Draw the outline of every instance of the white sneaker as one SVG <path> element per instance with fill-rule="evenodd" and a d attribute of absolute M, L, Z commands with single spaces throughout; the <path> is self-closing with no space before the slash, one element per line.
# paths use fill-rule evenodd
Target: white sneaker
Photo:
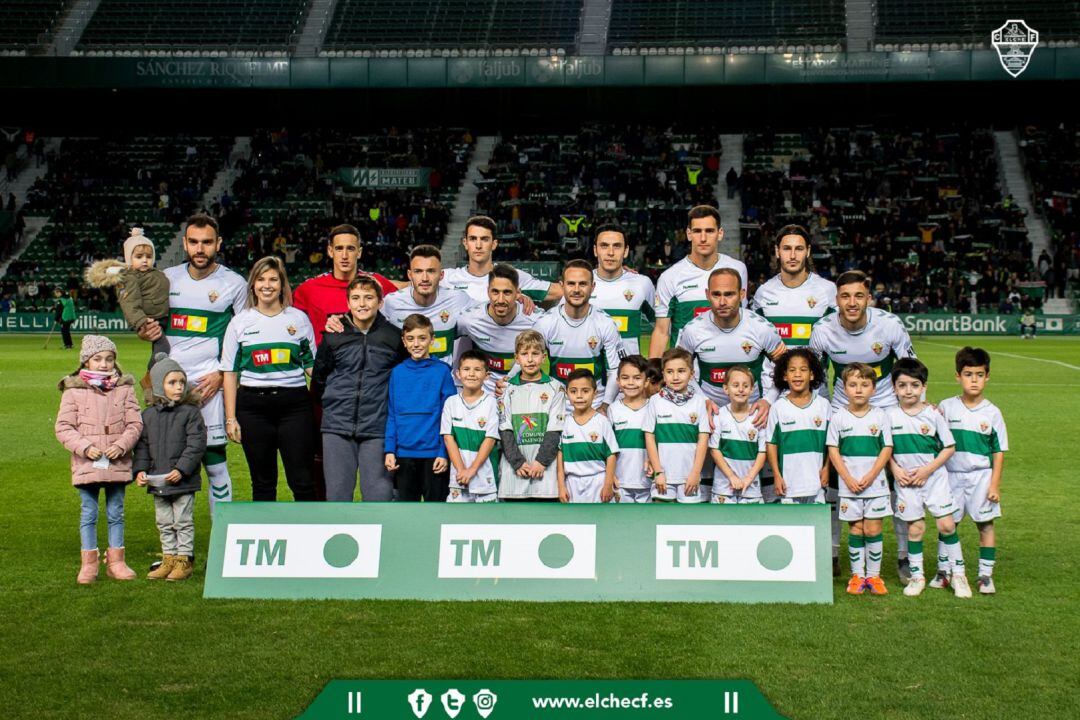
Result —
<path fill-rule="evenodd" d="M 949 574 L 943 571 L 938 571 L 934 578 L 929 583 L 929 587 L 936 589 L 946 589 L 950 587 L 950 578 Z"/>
<path fill-rule="evenodd" d="M 980 593 L 986 595 L 992 595 L 996 593 L 996 590 L 992 578 L 988 576 L 981 576 L 977 578 L 977 585 Z"/>
<path fill-rule="evenodd" d="M 902 593 L 906 596 L 913 597 L 920 595 L 927 585 L 925 577 L 920 576 L 918 577 L 913 577 L 904 588 Z"/>
<path fill-rule="evenodd" d="M 966 577 L 966 575 L 954 573 L 951 578 L 951 582 L 954 593 L 957 598 L 972 598 L 972 593 L 971 588 Z"/>

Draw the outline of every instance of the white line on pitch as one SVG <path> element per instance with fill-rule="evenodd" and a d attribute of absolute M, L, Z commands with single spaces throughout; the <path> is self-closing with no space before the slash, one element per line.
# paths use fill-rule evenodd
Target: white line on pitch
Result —
<path fill-rule="evenodd" d="M 1074 365 L 1060 361 L 1034 357 L 1025 355 L 1011 353 L 995 350 L 993 354 L 1014 358 L 1047 363 L 1059 365 L 1074 370 L 1080 371 L 1080 366 Z M 925 340 L 921 340 L 920 343 L 953 349 L 960 349 L 961 346 Z"/>

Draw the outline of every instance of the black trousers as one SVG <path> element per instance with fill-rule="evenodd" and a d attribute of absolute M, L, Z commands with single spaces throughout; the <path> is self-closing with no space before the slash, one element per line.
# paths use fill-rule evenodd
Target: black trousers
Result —
<path fill-rule="evenodd" d="M 61 331 L 64 347 L 67 349 L 73 349 L 73 341 L 71 332 L 71 328 L 73 324 L 73 321 L 61 321 Z"/>
<path fill-rule="evenodd" d="M 397 500 L 406 501 L 445 502 L 448 495 L 449 471 L 437 474 L 433 470 L 434 459 L 408 458 L 396 457 L 399 467 L 395 474 L 394 482 L 398 495 Z"/>
<path fill-rule="evenodd" d="M 296 501 L 311 501 L 316 498 L 311 472 L 316 443 L 314 419 L 310 397 L 306 387 L 283 387 L 257 388 L 241 386 L 238 390 L 236 412 L 241 431 L 242 445 L 251 475 L 253 501 L 275 501 L 277 497 L 278 468 L 277 459 L 280 450 L 287 483 Z"/>

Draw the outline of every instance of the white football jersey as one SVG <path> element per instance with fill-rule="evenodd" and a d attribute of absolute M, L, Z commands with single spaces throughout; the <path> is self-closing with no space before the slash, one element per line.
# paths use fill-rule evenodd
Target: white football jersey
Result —
<path fill-rule="evenodd" d="M 225 372 L 238 372 L 240 386 L 257 387 L 306 387 L 305 371 L 313 366 L 315 345 L 314 334 L 310 321 L 305 313 L 293 307 L 286 307 L 277 315 L 267 316 L 252 307 L 237 314 L 227 326 L 219 369 Z"/>
<path fill-rule="evenodd" d="M 992 456 L 998 452 L 1005 452 L 1009 451 L 1007 430 L 1000 410 L 991 402 L 985 399 L 974 409 L 968 409 L 959 395 L 943 400 L 939 406 L 955 439 L 956 451 L 946 463 L 946 467 L 949 472 L 968 472 L 992 468 Z"/>
<path fill-rule="evenodd" d="M 797 287 L 785 286 L 778 274 L 760 286 L 755 293 L 751 307 L 758 313 L 775 325 L 781 338 L 788 347 L 808 346 L 813 325 L 824 316 L 836 312 L 836 301 L 837 289 L 834 283 L 814 273 L 810 273 L 804 282 Z"/>
<path fill-rule="evenodd" d="M 766 430 L 766 442 L 777 447 L 779 469 L 786 484 L 786 497 L 801 497 L 816 496 L 821 489 L 820 473 L 824 465 L 827 433 L 831 409 L 828 400 L 818 395 L 813 395 L 810 403 L 805 408 L 794 405 L 786 395 L 780 398 L 771 407 Z"/>
<path fill-rule="evenodd" d="M 655 299 L 655 289 L 651 280 L 644 275 L 624 271 L 621 275 L 613 280 L 605 280 L 594 270 L 594 289 L 590 299 L 590 304 L 606 312 L 616 323 L 626 355 L 648 354 L 648 348 L 643 352 L 640 343 L 642 332 L 642 316 L 651 321 L 655 319 L 654 305 Z"/>
<path fill-rule="evenodd" d="M 945 418 L 931 407 L 927 405 L 914 415 L 910 415 L 897 405 L 887 409 L 893 443 L 893 452 L 892 459 L 903 469 L 909 471 L 925 466 L 934 460 L 944 448 L 955 446 L 955 441 Z M 947 482 L 947 469 L 943 465 L 928 479 L 928 483 L 939 479 Z"/>
<path fill-rule="evenodd" d="M 489 302 L 488 291 L 488 275 L 477 276 L 469 272 L 467 266 L 446 269 L 441 284 L 452 289 L 465 292 L 477 302 L 484 303 Z M 537 278 L 523 270 L 516 268 L 519 279 L 519 291 L 536 302 L 542 302 L 548 294 L 551 283 Z"/>
<path fill-rule="evenodd" d="M 716 263 L 708 269 L 702 269 L 692 263 L 688 256 L 677 262 L 661 274 L 656 287 L 655 306 L 655 314 L 657 318 L 670 318 L 672 343 L 687 323 L 697 315 L 710 310 L 707 295 L 708 278 L 713 270 L 727 267 L 736 269 L 741 277 L 743 289 L 747 288 L 748 279 L 745 263 L 719 252 Z M 747 304 L 744 298 L 743 305 Z"/>
<path fill-rule="evenodd" d="M 605 312 L 591 306 L 585 317 L 579 320 L 572 320 L 565 315 L 565 305 L 560 305 L 538 319 L 533 328 L 544 337 L 550 361 L 551 376 L 564 383 L 575 369 L 585 368 L 593 372 L 597 385 L 597 398 L 609 404 L 615 400 L 618 390 L 615 380 L 619 363 L 623 356 L 622 342 L 615 323 Z"/>
<path fill-rule="evenodd" d="M 565 418 L 560 444 L 564 470 L 567 477 L 588 478 L 606 473 L 606 461 L 611 455 L 620 453 L 620 449 L 610 422 L 603 414 L 596 412 L 582 425 L 571 414 Z"/>
<path fill-rule="evenodd" d="M 532 315 L 527 315 L 518 308 L 514 316 L 508 324 L 502 325 L 496 322 L 488 312 L 489 303 L 482 303 L 470 307 L 461 314 L 458 323 L 459 336 L 471 339 L 475 349 L 483 353 L 487 360 L 489 375 L 484 387 L 486 393 L 493 394 L 497 380 L 504 378 L 514 365 L 515 343 L 518 334 L 533 327 L 538 319 L 544 317 L 544 312 L 538 308 Z"/>
<path fill-rule="evenodd" d="M 440 435 L 452 437 L 458 446 L 464 464 L 469 468 L 475 461 L 483 442 L 488 438 L 499 440 L 499 427 L 498 404 L 494 397 L 485 394 L 471 406 L 458 394 L 447 399 L 443 407 L 440 426 Z M 449 485 L 451 489 L 466 490 L 471 493 L 483 495 L 496 492 L 500 453 L 497 443 L 488 458 L 465 487 L 458 485 L 456 468 L 451 463 Z"/>
<path fill-rule="evenodd" d="M 868 473 L 885 447 L 892 447 L 891 423 L 884 409 L 869 407 L 867 412 L 861 417 L 844 408 L 835 409 L 830 417 L 826 443 L 828 447 L 837 447 L 846 468 L 858 480 Z M 860 493 L 853 493 L 841 479 L 838 485 L 840 497 L 872 498 L 890 494 L 884 467 L 870 485 Z"/>
<path fill-rule="evenodd" d="M 649 398 L 653 408 L 652 416 L 645 419 L 644 432 L 654 434 L 661 464 L 667 485 L 684 485 L 692 467 L 699 435 L 711 433 L 704 394 L 698 392 L 684 404 L 678 405 L 657 394 Z"/>
<path fill-rule="evenodd" d="M 401 328 L 406 318 L 412 314 L 422 314 L 432 322 L 434 329 L 434 336 L 431 346 L 431 357 L 440 359 L 454 367 L 457 355 L 458 321 L 462 312 L 476 303 L 468 294 L 439 286 L 434 302 L 427 306 L 420 306 L 416 302 L 411 288 L 406 288 L 386 296 L 381 313 L 394 325 Z"/>
<path fill-rule="evenodd" d="M 231 319 L 245 309 L 247 300 L 247 283 L 241 276 L 221 264 L 206 278 L 195 280 L 189 275 L 187 262 L 163 271 L 170 283 L 169 300 L 169 321 L 164 330 L 170 345 L 169 355 L 181 365 L 190 383 L 195 383 L 207 374 L 218 370 L 225 333 Z"/>
<path fill-rule="evenodd" d="M 745 477 L 757 460 L 759 455 L 766 452 L 765 432 L 756 428 L 753 423 L 753 413 L 749 412 L 741 421 L 734 417 L 729 407 L 723 407 L 714 418 L 714 429 L 709 442 L 709 446 L 719 450 L 734 473 L 740 477 Z M 718 467 L 714 467 L 713 480 L 713 494 L 728 495 L 733 493 L 729 479 Z M 752 498 L 761 497 L 760 477 L 755 477 L 751 484 L 740 492 L 743 497 Z"/>
<path fill-rule="evenodd" d="M 655 419 L 653 415 L 653 405 L 648 401 L 640 408 L 635 410 L 627 406 L 621 398 L 610 405 L 607 414 L 612 424 L 616 440 L 620 449 L 616 466 L 616 474 L 621 488 L 643 490 L 651 487 L 651 480 L 645 476 L 645 467 L 647 459 L 644 430 L 645 425 L 655 426 Z"/>
<path fill-rule="evenodd" d="M 730 402 L 724 388 L 728 367 L 741 364 L 749 367 L 754 377 L 755 385 L 749 401 L 754 402 L 763 397 L 772 404 L 778 395 L 773 386 L 772 374 L 773 364 L 768 354 L 776 351 L 782 343 L 774 326 L 756 313 L 742 309 L 739 323 L 731 329 L 722 329 L 716 325 L 711 312 L 704 313 L 693 319 L 680 333 L 677 344 L 691 353 L 696 359 L 696 373 L 703 390 L 711 400 L 722 407 Z"/>

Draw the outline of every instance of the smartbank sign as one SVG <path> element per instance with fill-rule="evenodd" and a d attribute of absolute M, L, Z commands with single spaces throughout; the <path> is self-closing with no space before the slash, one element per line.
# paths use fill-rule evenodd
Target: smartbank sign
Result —
<path fill-rule="evenodd" d="M 432 504 L 349 504 L 233 503 L 219 505 L 215 513 L 205 597 L 315 598 L 383 598 L 441 600 L 499 599 L 541 601 L 643 601 L 832 602 L 828 508 L 805 506 L 546 506 L 490 505 L 482 507 Z"/>

